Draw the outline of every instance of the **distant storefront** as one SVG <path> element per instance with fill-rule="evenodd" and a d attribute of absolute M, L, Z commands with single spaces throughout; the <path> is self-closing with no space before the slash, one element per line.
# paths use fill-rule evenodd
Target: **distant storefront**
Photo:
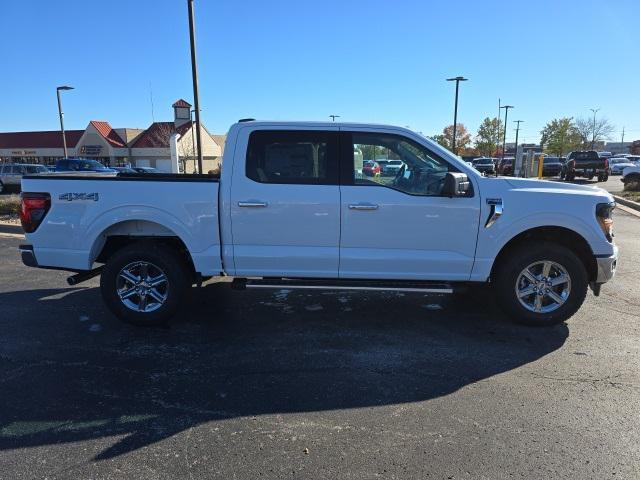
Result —
<path fill-rule="evenodd" d="M 195 126 L 190 119 L 191 104 L 183 100 L 179 100 L 173 104 L 174 114 L 174 122 L 155 122 L 146 129 L 126 128 L 113 128 L 107 121 L 91 120 L 85 130 L 66 130 L 65 135 L 69 157 L 78 157 L 95 159 L 108 166 L 119 166 L 128 165 L 153 167 L 169 172 L 171 163 L 169 140 L 174 133 L 179 133 L 178 153 L 182 167 L 186 172 L 193 172 L 196 164 L 195 133 Z M 60 130 L 51 131 L 18 132 L 0 133 L 0 162 L 31 163 L 52 165 L 64 156 L 62 136 Z M 212 135 L 201 125 L 201 135 L 205 172 L 219 166 L 224 147 L 225 135 Z"/>

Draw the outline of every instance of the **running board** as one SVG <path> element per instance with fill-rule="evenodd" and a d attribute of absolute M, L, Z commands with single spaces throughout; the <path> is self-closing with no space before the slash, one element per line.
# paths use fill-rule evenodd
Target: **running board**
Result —
<path fill-rule="evenodd" d="M 292 289 L 358 291 L 377 291 L 451 294 L 455 291 L 452 285 L 444 283 L 405 281 L 355 280 L 303 279 L 287 279 L 275 278 L 257 279 L 235 278 L 232 283 L 232 288 L 239 289 L 259 288 L 264 289 Z"/>

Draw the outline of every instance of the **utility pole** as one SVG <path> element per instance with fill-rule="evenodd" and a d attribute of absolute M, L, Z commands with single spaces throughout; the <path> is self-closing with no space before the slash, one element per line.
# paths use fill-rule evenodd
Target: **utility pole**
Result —
<path fill-rule="evenodd" d="M 200 107 L 199 100 L 198 77 L 196 57 L 195 25 L 194 10 L 194 0 L 187 0 L 188 6 L 189 22 L 190 40 L 191 54 L 192 74 L 194 97 L 196 128 L 196 133 L 198 156 L 198 173 L 203 174 L 203 160 L 200 125 Z"/>
<path fill-rule="evenodd" d="M 515 142 L 515 148 L 516 154 L 517 156 L 518 146 L 518 138 L 520 126 L 520 122 L 521 123 L 525 122 L 521 120 L 517 120 L 513 122 L 517 124 Z"/>
<path fill-rule="evenodd" d="M 329 115 L 329 116 L 332 120 L 332 122 L 335 122 L 335 118 L 339 118 L 341 116 L 339 115 Z"/>
<path fill-rule="evenodd" d="M 624 125 L 622 129 L 621 142 L 621 149 L 624 149 L 624 140 L 625 128 Z"/>
<path fill-rule="evenodd" d="M 592 136 L 591 149 L 594 150 L 595 148 L 596 128 L 596 113 L 601 109 L 599 108 L 595 109 L 590 109 L 593 113 L 593 123 Z"/>
<path fill-rule="evenodd" d="M 507 129 L 506 127 L 508 120 L 508 111 L 510 108 L 514 108 L 514 106 L 508 105 L 507 105 L 500 107 L 505 109 L 505 119 L 504 123 L 505 127 L 504 126 L 503 141 L 502 156 L 501 156 L 503 161 L 504 160 L 506 144 L 506 133 Z"/>
<path fill-rule="evenodd" d="M 446 81 L 455 81 L 456 83 L 455 93 L 454 112 L 453 134 L 452 141 L 452 152 L 457 155 L 456 148 L 456 143 L 457 121 L 458 95 L 459 93 L 459 83 L 462 81 L 466 81 L 469 80 L 461 76 L 456 76 L 458 77 L 450 78 L 446 79 Z"/>
<path fill-rule="evenodd" d="M 500 129 L 499 124 L 500 126 L 501 108 L 501 100 L 499 97 L 498 102 L 498 107 L 499 105 L 497 120 L 496 144 L 496 152 L 495 150 L 496 158 L 498 155 L 498 149 L 500 141 Z"/>
<path fill-rule="evenodd" d="M 60 86 L 56 88 L 58 107 L 60 123 L 61 131 L 63 142 L 64 159 L 68 158 L 68 152 L 67 148 L 66 137 L 64 127 L 64 119 L 63 121 L 64 114 L 62 110 L 61 102 L 60 91 L 65 90 L 63 91 L 73 90 L 75 87 L 65 86 Z"/>

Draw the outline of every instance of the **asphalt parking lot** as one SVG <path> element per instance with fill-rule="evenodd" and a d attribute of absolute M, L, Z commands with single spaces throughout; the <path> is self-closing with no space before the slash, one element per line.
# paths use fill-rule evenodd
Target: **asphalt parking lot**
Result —
<path fill-rule="evenodd" d="M 622 255 L 616 279 L 604 287 L 600 299 L 589 294 L 585 306 L 567 324 L 545 330 L 513 326 L 480 294 L 449 298 L 391 294 L 230 291 L 228 283 L 210 283 L 192 292 L 189 305 L 169 329 L 141 329 L 123 325 L 104 310 L 95 279 L 76 289 L 66 286 L 64 273 L 23 268 L 15 251 L 20 239 L 0 234 L 0 479 L 45 478 L 409 478 L 638 478 L 640 474 L 640 249 L 640 219 L 618 211 L 615 228 Z"/>

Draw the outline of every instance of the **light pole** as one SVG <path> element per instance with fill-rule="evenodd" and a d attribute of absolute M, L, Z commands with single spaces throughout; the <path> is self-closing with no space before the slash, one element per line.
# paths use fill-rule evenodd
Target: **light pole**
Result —
<path fill-rule="evenodd" d="M 335 118 L 340 118 L 340 115 L 329 115 L 329 116 L 332 120 L 332 122 L 335 122 Z"/>
<path fill-rule="evenodd" d="M 187 0 L 188 5 L 189 21 L 190 41 L 193 87 L 194 93 L 195 115 L 196 123 L 198 127 L 196 130 L 196 134 L 198 154 L 198 171 L 201 175 L 203 172 L 203 162 L 202 147 L 200 129 L 200 111 L 199 100 L 198 77 L 196 57 L 195 24 L 193 0 Z"/>
<path fill-rule="evenodd" d="M 457 119 L 458 100 L 459 86 L 460 81 L 466 81 L 469 80 L 461 76 L 456 76 L 458 77 L 450 78 L 446 79 L 446 81 L 455 81 L 456 83 L 455 93 L 454 114 L 453 132 L 452 145 L 452 152 L 457 155 L 456 148 Z"/>
<path fill-rule="evenodd" d="M 190 112 L 191 120 L 192 126 L 191 124 L 192 132 L 192 151 L 194 167 L 194 173 L 196 170 L 196 158 L 195 137 L 194 124 L 193 115 L 195 111 L 195 110 L 191 109 Z"/>
<path fill-rule="evenodd" d="M 64 156 L 65 160 L 68 156 L 68 153 L 65 134 L 63 117 L 64 115 L 62 110 L 61 103 L 60 91 L 63 90 L 65 91 L 74 89 L 74 87 L 66 86 L 60 86 L 56 88 L 58 107 L 60 123 L 62 137 L 63 141 Z"/>
<path fill-rule="evenodd" d="M 596 125 L 596 113 L 601 109 L 599 108 L 595 109 L 590 109 L 593 113 L 593 125 L 592 136 L 591 149 L 594 150 L 595 146 Z"/>
<path fill-rule="evenodd" d="M 510 108 L 514 108 L 514 106 L 508 105 L 503 105 L 505 106 L 501 106 L 501 108 L 505 109 L 505 119 L 504 123 L 505 127 L 504 126 L 503 141 L 503 146 L 501 158 L 504 160 L 506 144 L 507 118 L 508 120 L 508 111 Z"/>

